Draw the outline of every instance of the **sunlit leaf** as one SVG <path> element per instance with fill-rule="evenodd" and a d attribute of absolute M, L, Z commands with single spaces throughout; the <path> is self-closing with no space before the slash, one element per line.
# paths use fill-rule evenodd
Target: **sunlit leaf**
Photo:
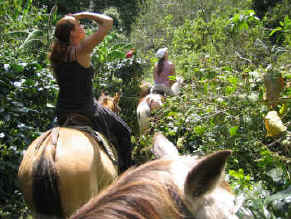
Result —
<path fill-rule="evenodd" d="M 232 126 L 234 127 L 229 128 L 229 133 L 231 137 L 237 134 L 237 131 L 239 127 L 237 126 Z"/>

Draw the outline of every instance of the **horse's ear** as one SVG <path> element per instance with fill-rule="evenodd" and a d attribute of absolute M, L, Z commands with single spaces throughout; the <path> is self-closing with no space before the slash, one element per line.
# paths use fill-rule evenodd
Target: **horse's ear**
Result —
<path fill-rule="evenodd" d="M 114 98 L 114 102 L 117 103 L 118 103 L 120 99 L 120 95 L 121 96 L 119 92 L 116 92 Z"/>
<path fill-rule="evenodd" d="M 154 136 L 153 140 L 153 144 L 152 151 L 156 158 L 160 158 L 165 156 L 169 156 L 174 157 L 179 156 L 178 151 L 174 144 L 167 139 L 164 135 L 160 133 L 156 133 Z"/>
<path fill-rule="evenodd" d="M 186 195 L 190 195 L 193 199 L 201 196 L 211 191 L 219 183 L 220 179 L 223 174 L 226 161 L 227 157 L 231 155 L 231 151 L 227 150 L 223 150 L 225 151 L 220 151 L 209 155 L 199 161 L 198 162 L 187 175 L 185 183 L 184 191 Z"/>

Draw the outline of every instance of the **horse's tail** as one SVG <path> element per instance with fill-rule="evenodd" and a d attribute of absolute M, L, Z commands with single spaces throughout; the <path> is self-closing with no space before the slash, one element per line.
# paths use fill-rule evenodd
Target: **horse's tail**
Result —
<path fill-rule="evenodd" d="M 44 143 L 43 147 L 44 147 L 39 158 L 34 162 L 32 169 L 33 182 L 32 183 L 32 194 L 33 204 L 36 214 L 36 218 L 53 218 L 55 219 L 64 218 L 64 214 L 62 208 L 60 195 L 58 187 L 58 177 L 55 165 L 55 157 L 57 138 L 53 135 L 55 135 L 55 129 L 58 133 L 58 128 L 54 128 L 51 132 L 40 144 Z"/>

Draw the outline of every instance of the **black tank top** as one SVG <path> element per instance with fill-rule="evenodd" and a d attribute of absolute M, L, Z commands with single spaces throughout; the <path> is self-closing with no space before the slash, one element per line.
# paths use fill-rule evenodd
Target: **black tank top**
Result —
<path fill-rule="evenodd" d="M 89 113 L 89 114 L 93 113 L 94 107 L 92 84 L 93 72 L 92 68 L 86 68 L 81 65 L 76 61 L 64 63 L 58 65 L 55 69 L 56 79 L 59 86 L 59 92 L 57 100 L 56 111 L 59 112 Z"/>

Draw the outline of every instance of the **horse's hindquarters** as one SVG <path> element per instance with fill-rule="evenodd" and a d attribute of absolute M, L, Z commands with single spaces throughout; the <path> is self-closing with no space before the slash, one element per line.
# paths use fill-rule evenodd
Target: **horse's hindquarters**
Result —
<path fill-rule="evenodd" d="M 117 176 L 117 172 L 114 166 L 108 156 L 104 156 L 104 152 L 100 151 L 100 147 L 96 142 L 89 134 L 72 129 L 64 129 L 60 134 L 60 140 L 58 143 L 56 161 L 55 165 L 60 179 L 59 186 L 62 197 L 62 201 L 64 208 L 68 213 L 66 215 L 73 213 L 71 210 L 82 205 L 84 203 L 106 186 L 111 183 L 113 179 Z"/>
<path fill-rule="evenodd" d="M 37 191 L 42 189 L 41 183 L 35 184 L 34 171 L 36 165 L 41 166 L 39 160 L 50 160 L 51 164 L 42 168 L 49 173 L 46 180 L 44 175 L 42 184 L 48 183 L 47 180 L 53 181 L 55 178 L 55 189 L 58 193 L 62 212 L 65 217 L 70 215 L 84 203 L 88 201 L 91 197 L 95 195 L 103 188 L 112 182 L 117 175 L 117 171 L 113 164 L 106 154 L 101 150 L 98 144 L 93 137 L 86 133 L 75 129 L 67 128 L 60 128 L 58 140 L 56 145 L 52 145 L 51 136 L 40 145 L 39 149 L 36 148 L 37 144 L 33 143 L 29 148 L 24 157 L 19 172 L 19 178 L 21 182 L 25 198 L 29 203 L 33 203 L 32 206 L 36 206 L 35 201 L 39 199 L 35 196 L 51 196 L 50 192 L 42 191 Z M 41 205 L 47 205 L 47 209 L 51 204 L 40 198 Z M 53 170 L 51 174 L 48 169 Z M 53 183 L 49 186 L 54 187 Z M 54 171 L 55 177 L 52 176 Z M 38 195 L 36 191 L 40 192 Z M 36 207 L 33 208 L 38 211 Z"/>
<path fill-rule="evenodd" d="M 84 200 L 89 200 L 92 194 L 97 194 L 98 190 L 97 177 L 97 168 L 98 162 L 96 161 L 101 159 L 99 153 L 94 150 L 94 143 L 82 133 L 76 130 L 70 129 L 63 129 L 60 133 L 56 154 L 55 162 L 55 166 L 58 172 L 58 177 L 59 181 L 58 186 L 61 194 L 62 200 L 62 205 L 64 209 L 65 215 L 71 214 L 72 209 L 74 209 L 82 204 Z M 97 185 L 94 187 L 90 185 Z"/>

